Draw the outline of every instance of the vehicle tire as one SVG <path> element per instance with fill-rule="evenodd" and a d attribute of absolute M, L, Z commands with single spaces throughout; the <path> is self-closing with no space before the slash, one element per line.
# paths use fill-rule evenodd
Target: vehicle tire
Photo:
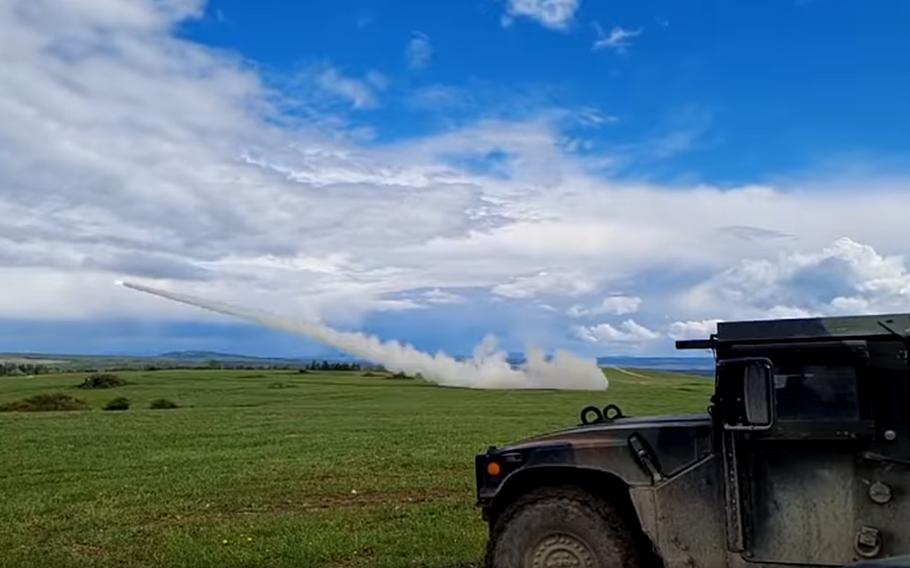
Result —
<path fill-rule="evenodd" d="M 640 568 L 641 563 L 636 541 L 621 512 L 602 499 L 575 487 L 553 487 L 536 490 L 518 499 L 499 516 L 492 530 L 487 552 L 487 567 L 492 568 L 544 568 L 567 567 L 594 568 Z"/>

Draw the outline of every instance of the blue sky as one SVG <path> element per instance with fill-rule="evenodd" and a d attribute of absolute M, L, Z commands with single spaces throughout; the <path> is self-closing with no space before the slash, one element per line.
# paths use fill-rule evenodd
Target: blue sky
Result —
<path fill-rule="evenodd" d="M 670 180 L 683 176 L 708 182 L 747 183 L 790 174 L 848 156 L 870 156 L 897 161 L 906 153 L 905 132 L 910 123 L 903 96 L 910 88 L 910 75 L 904 73 L 910 38 L 905 32 L 910 10 L 904 2 L 877 2 L 872 6 L 853 1 L 681 2 L 581 2 L 563 31 L 550 29 L 531 18 L 516 17 L 512 24 L 503 28 L 504 3 L 492 0 L 469 2 L 394 2 L 348 1 L 325 3 L 211 1 L 203 19 L 190 22 L 182 31 L 189 39 L 242 54 L 262 67 L 278 88 L 287 86 L 287 77 L 327 60 L 354 77 L 378 70 L 389 78 L 382 105 L 355 114 L 353 122 L 375 129 L 378 142 L 428 134 L 482 116 L 522 117 L 547 107 L 595 108 L 621 120 L 589 137 L 600 152 L 619 146 L 649 145 L 676 138 L 678 148 L 667 148 L 666 155 L 631 165 L 624 173 Z M 415 90 L 436 87 L 462 89 L 467 99 L 444 109 L 421 109 L 410 103 Z M 607 35 L 614 27 L 641 34 L 627 39 L 628 47 L 591 49 L 599 37 L 595 25 Z M 429 46 L 426 64 L 419 71 L 408 65 L 407 44 L 419 37 Z"/>
<path fill-rule="evenodd" d="M 5 292 L 0 304 L 0 351 L 148 353 L 180 349 L 208 349 L 270 355 L 323 354 L 329 348 L 115 289 L 109 283 L 121 277 L 406 341 L 421 348 L 463 354 L 492 332 L 508 350 L 566 348 L 586 355 L 671 353 L 672 339 L 709 334 L 717 320 L 894 311 L 910 308 L 907 212 L 910 74 L 905 73 L 910 5 L 901 1 L 773 0 L 762 2 L 610 2 L 551 0 L 263 2 L 180 0 L 73 0 L 60 10 L 49 1 L 14 0 L 0 8 L 0 54 L 7 70 L 0 78 L 0 272 Z"/>

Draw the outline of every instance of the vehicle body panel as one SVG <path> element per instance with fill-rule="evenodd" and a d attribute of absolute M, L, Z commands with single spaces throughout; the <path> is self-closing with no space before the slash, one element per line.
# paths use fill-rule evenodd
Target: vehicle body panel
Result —
<path fill-rule="evenodd" d="M 515 476 L 536 468 L 567 466 L 605 472 L 615 476 L 629 486 L 650 485 L 654 482 L 653 473 L 643 466 L 630 448 L 629 437 L 636 436 L 652 455 L 659 475 L 663 477 L 672 475 L 711 453 L 711 424 L 708 415 L 693 415 L 646 418 L 620 418 L 610 423 L 576 427 L 540 436 L 490 451 L 478 458 L 478 464 L 497 459 L 505 472 L 496 478 L 485 474 L 485 466 L 478 465 L 479 501 L 483 507 L 490 507 L 502 488 Z"/>
<path fill-rule="evenodd" d="M 727 428 L 728 392 L 719 389 L 712 400 L 721 407 L 708 415 L 646 418 L 621 418 L 551 433 L 487 452 L 477 458 L 478 498 L 487 518 L 493 523 L 496 511 L 516 496 L 508 490 L 536 471 L 597 473 L 604 480 L 617 480 L 628 495 L 640 528 L 667 567 L 714 567 L 841 566 L 863 557 L 882 557 L 910 553 L 910 314 L 723 323 L 709 340 L 677 342 L 680 348 L 712 348 L 717 360 L 717 384 L 742 361 L 767 361 L 772 423 L 766 428 Z M 488 476 L 484 469 L 491 460 L 503 464 L 500 476 Z M 896 559 L 868 566 L 910 566 L 910 559 Z"/>

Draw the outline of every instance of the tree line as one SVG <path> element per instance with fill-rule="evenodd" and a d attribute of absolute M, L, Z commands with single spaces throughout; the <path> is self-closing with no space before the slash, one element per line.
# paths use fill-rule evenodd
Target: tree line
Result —
<path fill-rule="evenodd" d="M 331 362 L 324 360 L 320 362 L 314 360 L 307 364 L 306 369 L 313 371 L 359 371 L 363 369 L 359 363 Z"/>
<path fill-rule="evenodd" d="M 0 376 L 21 376 L 47 374 L 57 372 L 55 368 L 42 364 L 30 363 L 20 362 L 22 363 L 8 362 L 0 363 Z"/>
<path fill-rule="evenodd" d="M 138 366 L 106 367 L 102 370 L 141 370 L 148 371 L 207 368 L 214 369 L 253 370 L 283 370 L 304 369 L 310 371 L 360 371 L 365 369 L 360 363 L 353 362 L 321 361 L 314 360 L 309 362 L 302 367 L 298 365 L 260 364 L 242 364 L 217 361 L 213 361 L 192 365 L 166 365 L 150 364 Z M 74 372 L 83 373 L 97 372 L 101 369 L 80 367 L 60 368 L 38 363 L 18 362 L 1 362 L 0 367 L 0 377 L 8 376 L 10 377 Z M 369 366 L 369 370 L 382 370 L 381 368 Z"/>

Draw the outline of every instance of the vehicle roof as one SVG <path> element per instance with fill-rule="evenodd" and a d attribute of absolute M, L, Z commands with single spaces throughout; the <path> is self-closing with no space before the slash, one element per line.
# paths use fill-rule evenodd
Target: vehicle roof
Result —
<path fill-rule="evenodd" d="M 720 322 L 714 339 L 719 342 L 781 341 L 807 339 L 855 339 L 900 335 L 910 337 L 910 314 L 886 314 L 857 316 L 767 320 L 753 321 Z"/>

